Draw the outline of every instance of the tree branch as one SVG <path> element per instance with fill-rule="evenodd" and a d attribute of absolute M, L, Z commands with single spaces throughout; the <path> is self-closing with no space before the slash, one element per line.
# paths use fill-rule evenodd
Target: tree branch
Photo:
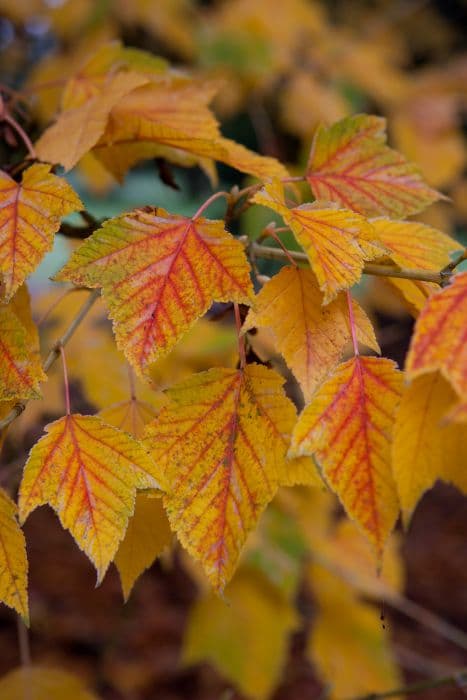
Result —
<path fill-rule="evenodd" d="M 445 279 L 450 277 L 452 271 L 446 269 L 439 272 L 417 269 L 410 269 L 400 268 L 394 265 L 382 265 L 370 263 L 366 263 L 363 272 L 370 275 L 416 280 L 435 283 L 441 286 L 444 283 Z M 255 258 L 260 257 L 265 259 L 278 260 L 286 260 L 287 258 L 283 249 L 266 246 L 253 242 L 248 245 Z M 308 257 L 305 253 L 296 251 L 288 251 L 290 257 L 299 262 L 309 263 Z"/>
<path fill-rule="evenodd" d="M 46 374 L 55 361 L 60 355 L 60 348 L 65 346 L 71 338 L 80 324 L 87 314 L 97 299 L 100 295 L 100 289 L 93 291 L 76 315 L 65 332 L 53 346 L 43 364 L 43 369 Z M 17 402 L 10 412 L 0 422 L 0 430 L 6 427 L 22 413 L 26 407 L 27 401 Z"/>
<path fill-rule="evenodd" d="M 430 679 L 387 691 L 371 693 L 350 698 L 347 700 L 381 700 L 385 698 L 396 697 L 401 697 L 405 695 L 413 694 L 421 692 L 425 690 L 429 690 L 451 685 L 459 687 L 467 683 L 467 667 L 456 672 L 436 679 Z"/>

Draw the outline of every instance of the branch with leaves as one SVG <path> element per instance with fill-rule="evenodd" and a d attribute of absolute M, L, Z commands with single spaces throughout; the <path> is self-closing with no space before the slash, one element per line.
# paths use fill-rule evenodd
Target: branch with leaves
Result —
<path fill-rule="evenodd" d="M 385 689 L 358 699 L 373 700 L 464 681 L 465 672 L 401 688 L 390 648 L 374 609 L 360 596 L 383 585 L 375 575 L 390 557 L 394 569 L 401 565 L 390 538 L 400 516 L 407 525 L 422 495 L 438 478 L 466 491 L 460 460 L 466 455 L 467 371 L 464 324 L 467 313 L 467 273 L 458 270 L 467 253 L 457 241 L 437 229 L 409 218 L 445 197 L 425 183 L 418 169 L 386 144 L 385 119 L 362 114 L 317 129 L 305 172 L 294 176 L 275 158 L 260 155 L 222 136 L 209 103 L 215 93 L 212 83 L 174 70 L 165 60 L 112 43 L 104 45 L 66 83 L 59 113 L 33 145 L 22 127 L 13 94 L 2 107 L 0 118 L 22 140 L 24 156 L 0 172 L 1 229 L 0 382 L 0 429 L 4 434 L 32 399 L 41 401 L 41 385 L 60 354 L 66 406 L 33 446 L 24 466 L 17 500 L 0 491 L 0 540 L 7 542 L 0 555 L 0 598 L 29 623 L 26 554 L 21 526 L 34 510 L 47 502 L 95 567 L 99 584 L 114 561 L 119 571 L 126 600 L 137 578 L 174 539 L 200 566 L 213 591 L 197 601 L 186 636 L 186 657 L 192 661 L 215 656 L 220 645 L 199 651 L 200 618 L 214 641 L 228 630 L 244 639 L 241 620 L 258 617 L 256 633 L 279 618 L 281 645 L 297 624 L 292 603 L 301 575 L 309 563 L 305 552 L 296 555 L 293 591 L 278 583 L 284 558 L 267 518 L 284 515 L 308 549 L 331 552 L 342 565 L 348 545 L 370 548 L 357 577 L 341 576 L 325 557 L 313 560 L 306 577 L 318 603 L 309 654 L 325 681 L 329 681 L 329 632 L 339 623 L 365 659 L 367 643 L 378 650 L 379 681 Z M 157 202 L 99 221 L 86 211 L 75 190 L 55 166 L 83 168 L 83 159 L 119 181 L 139 161 L 163 158 L 165 163 L 203 168 L 214 182 L 217 161 L 255 178 L 254 185 L 212 193 L 191 217 L 168 211 Z M 66 319 L 44 362 L 40 361 L 39 336 L 47 336 L 47 324 L 35 324 L 26 284 L 59 235 L 82 240 L 53 278 L 87 294 L 82 306 Z M 380 354 L 376 328 L 352 291 L 365 275 L 382 277 L 417 317 L 405 369 Z M 195 370 L 177 359 L 177 352 L 203 322 L 215 327 L 210 309 L 220 303 L 235 337 L 221 361 L 210 356 Z M 76 331 L 86 317 L 103 358 L 95 381 L 86 381 L 82 367 L 96 359 L 70 349 Z M 283 221 L 239 237 L 229 232 L 231 222 L 243 226 L 245 211 L 261 206 Z M 107 371 L 115 363 L 130 389 L 127 401 L 103 401 Z M 78 378 L 100 411 L 97 416 L 74 413 L 69 379 Z M 386 598 L 391 606 L 420 619 L 423 613 L 401 595 L 401 576 Z M 463 634 L 427 613 L 425 624 L 465 647 Z M 58 321 L 71 295 L 61 295 L 41 318 Z M 225 218 L 210 219 L 207 210 L 218 199 L 225 199 Z M 266 545 L 256 558 L 247 537 L 254 530 Z M 335 523 L 331 498 L 338 499 L 349 519 Z M 246 599 L 260 601 L 248 615 L 237 613 Z M 102 294 L 105 318 L 96 319 L 94 302 Z M 290 376 L 294 381 L 294 403 L 283 387 Z M 337 673 L 335 695 L 342 699 L 346 689 Z M 83 225 L 72 225 L 65 217 L 79 211 Z M 318 527 L 308 519 L 317 509 L 322 521 Z M 298 417 L 295 403 L 305 405 Z M 263 244 L 270 237 L 278 247 Z"/>

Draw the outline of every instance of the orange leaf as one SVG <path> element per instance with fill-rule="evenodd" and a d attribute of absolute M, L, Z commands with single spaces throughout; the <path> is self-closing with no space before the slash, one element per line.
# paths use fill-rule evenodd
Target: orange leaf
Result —
<path fill-rule="evenodd" d="M 16 183 L 7 173 L 0 171 L 0 271 L 5 289 L 4 298 L 8 301 L 26 278 L 37 266 L 46 252 L 52 248 L 54 233 L 60 228 L 60 219 L 72 212 L 83 208 L 82 203 L 71 187 L 65 180 L 50 173 L 51 165 L 35 164 L 24 171 L 21 184 Z"/>
<path fill-rule="evenodd" d="M 97 417 L 76 414 L 66 416 L 46 426 L 46 434 L 33 446 L 26 464 L 20 489 L 19 510 L 22 523 L 37 506 L 49 503 L 57 513 L 64 528 L 69 530 L 79 546 L 89 557 L 97 569 L 99 584 L 113 558 L 124 535 L 129 517 L 133 514 L 136 488 L 158 488 L 158 482 L 155 477 L 154 465 L 139 443 L 127 434 L 105 423 Z"/>
<path fill-rule="evenodd" d="M 383 256 L 386 251 L 379 242 L 370 224 L 362 217 L 352 211 L 340 210 L 328 203 L 303 204 L 290 209 L 285 202 L 283 185 L 275 180 L 254 196 L 253 201 L 279 213 L 290 228 L 306 252 L 324 295 L 324 303 L 331 301 L 339 291 L 350 287 L 360 279 L 365 261 Z"/>
<path fill-rule="evenodd" d="M 449 286 L 434 294 L 429 298 L 417 321 L 406 362 L 406 370 L 409 377 L 413 378 L 422 374 L 439 370 L 449 380 L 456 391 L 462 396 L 467 396 L 467 329 L 466 325 L 467 311 L 467 272 L 462 272 L 454 277 L 453 281 Z"/>
<path fill-rule="evenodd" d="M 287 469 L 285 442 L 281 435 L 285 413 L 289 411 L 289 402 L 282 390 L 283 378 L 263 366 L 249 364 L 244 370 L 214 369 L 196 375 L 167 392 L 173 403 L 162 409 L 160 415 L 147 429 L 147 443 L 168 487 L 164 500 L 170 522 L 182 544 L 194 558 L 200 562 L 215 589 L 222 590 L 234 572 L 243 545 L 249 533 L 256 524 L 261 513 L 273 497 Z"/>
<path fill-rule="evenodd" d="M 323 308 L 323 296 L 318 287 L 312 270 L 293 267 L 285 267 L 266 284 L 257 295 L 254 308 L 250 310 L 244 325 L 244 332 L 255 327 L 270 327 L 275 335 L 277 349 L 281 352 L 300 384 L 306 401 L 309 401 L 316 387 L 338 363 L 345 347 L 352 340 L 349 326 L 347 300 L 342 294 Z M 357 302 L 353 301 L 354 316 L 359 340 L 374 350 L 379 351 L 371 323 Z"/>
<path fill-rule="evenodd" d="M 102 86 L 102 92 L 91 97 L 81 106 L 66 110 L 60 114 L 56 122 L 44 132 L 36 144 L 36 150 L 40 159 L 53 163 L 61 163 L 67 171 L 74 167 L 81 158 L 92 149 L 104 132 L 112 108 L 134 89 L 148 82 L 147 78 L 136 73 L 126 72 L 110 76 Z"/>
<path fill-rule="evenodd" d="M 464 425 L 451 424 L 446 421 L 446 416 L 456 400 L 456 395 L 447 381 L 438 373 L 430 373 L 416 378 L 409 387 L 405 388 L 397 415 L 394 431 L 393 458 L 393 472 L 398 490 L 404 522 L 408 524 L 414 509 L 424 492 L 432 487 L 438 479 L 454 483 L 458 488 L 467 493 L 467 477 L 465 467 L 467 459 L 467 432 Z"/>
<path fill-rule="evenodd" d="M 0 491 L 0 600 L 7 605 L 15 610 L 24 620 L 27 625 L 29 620 L 27 586 L 28 564 L 26 554 L 26 547 L 24 535 L 17 522 L 16 517 L 17 508 L 15 504 L 1 488 Z"/>
<path fill-rule="evenodd" d="M 56 278 L 60 280 L 72 280 L 75 284 L 95 287 L 102 286 L 109 307 L 119 347 L 139 372 L 144 372 L 149 364 L 167 353 L 200 316 L 206 312 L 214 301 L 234 301 L 250 304 L 252 292 L 249 268 L 242 245 L 223 229 L 223 221 L 211 221 L 202 218 L 194 219 L 168 214 L 164 209 L 137 210 L 108 221 L 78 248 Z"/>
<path fill-rule="evenodd" d="M 374 547 L 380 558 L 386 540 L 396 521 L 399 511 L 397 496 L 391 471 L 390 448 L 393 423 L 402 385 L 402 373 L 397 370 L 393 362 L 384 358 L 364 357 L 357 356 L 339 366 L 334 374 L 318 390 L 300 417 L 293 435 L 291 455 L 314 454 L 323 469 L 325 477 L 342 502 L 349 516 L 356 521 Z"/>
<path fill-rule="evenodd" d="M 29 308 L 29 298 L 25 287 L 23 292 L 21 289 L 9 304 L 0 304 L 0 401 L 7 401 L 13 399 L 21 399 L 40 398 L 39 384 L 47 378 L 43 371 L 39 353 L 37 331 L 32 321 Z"/>
<path fill-rule="evenodd" d="M 444 196 L 425 184 L 417 167 L 406 161 L 403 156 L 386 145 L 386 122 L 384 118 L 362 114 L 345 118 L 328 128 L 319 127 L 315 135 L 308 165 L 307 177 L 316 199 L 329 199 L 367 216 L 387 215 L 393 217 L 402 217 L 417 213 Z"/>

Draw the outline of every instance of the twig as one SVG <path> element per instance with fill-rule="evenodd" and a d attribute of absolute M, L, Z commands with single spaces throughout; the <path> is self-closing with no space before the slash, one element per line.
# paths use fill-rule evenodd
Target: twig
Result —
<path fill-rule="evenodd" d="M 467 667 L 445 676 L 435 679 L 429 679 L 404 686 L 399 688 L 381 692 L 369 693 L 370 694 L 355 696 L 346 700 L 379 700 L 392 697 L 399 697 L 410 694 L 415 694 L 427 690 L 439 688 L 444 686 L 453 685 L 461 686 L 462 684 L 467 683 Z"/>
<path fill-rule="evenodd" d="M 388 605 L 433 631 L 455 644 L 462 649 L 467 650 L 467 636 L 463 631 L 447 622 L 439 616 L 414 602 L 402 596 L 391 595 L 387 597 L 386 602 Z"/>
<path fill-rule="evenodd" d="M 380 265 L 366 262 L 363 272 L 370 275 L 378 276 L 391 277 L 430 282 L 442 285 L 443 280 L 446 276 L 450 276 L 451 272 L 439 272 L 417 269 L 406 269 L 388 265 Z M 278 248 L 263 246 L 254 242 L 249 245 L 250 249 L 256 258 L 260 257 L 265 259 L 278 260 L 282 260 L 287 259 L 284 251 Z M 297 262 L 309 263 L 309 259 L 305 253 L 298 251 L 288 251 L 288 254 Z"/>
<path fill-rule="evenodd" d="M 70 324 L 70 325 L 58 341 L 54 345 L 50 351 L 43 364 L 43 369 L 46 374 L 61 353 L 61 347 L 64 347 L 70 339 L 97 299 L 100 295 L 100 289 L 92 292 Z M 22 413 L 26 407 L 27 401 L 23 401 L 16 404 L 7 416 L 0 421 L 0 430 L 6 427 Z"/>

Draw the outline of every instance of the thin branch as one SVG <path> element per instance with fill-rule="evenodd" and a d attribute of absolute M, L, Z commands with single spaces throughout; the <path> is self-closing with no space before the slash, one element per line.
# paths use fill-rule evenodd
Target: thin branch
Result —
<path fill-rule="evenodd" d="M 33 160 L 37 159 L 37 155 L 34 147 L 31 141 L 26 133 L 21 126 L 12 116 L 7 113 L 3 114 L 3 121 L 11 126 L 15 130 L 22 140 L 28 151 L 29 157 Z"/>
<path fill-rule="evenodd" d="M 453 272 L 458 265 L 467 259 L 467 248 L 464 248 L 457 256 L 440 271 L 441 279 L 441 286 L 446 286 L 449 282 Z"/>
<path fill-rule="evenodd" d="M 430 282 L 442 285 L 443 279 L 447 273 L 436 272 L 418 269 L 405 269 L 390 265 L 381 265 L 370 263 L 366 263 L 363 270 L 364 274 L 378 276 L 391 277 Z M 249 246 L 255 257 L 274 260 L 286 260 L 286 255 L 282 249 L 260 245 L 254 242 Z M 297 262 L 309 263 L 309 259 L 305 253 L 297 251 L 288 251 L 289 255 Z"/>
<path fill-rule="evenodd" d="M 46 374 L 61 353 L 60 348 L 65 346 L 70 339 L 97 299 L 100 295 L 100 289 L 92 292 L 70 324 L 70 325 L 58 341 L 54 345 L 50 351 L 43 364 L 43 369 Z M 10 412 L 0 422 L 0 430 L 6 427 L 22 413 L 26 407 L 27 401 L 23 401 L 16 404 Z"/>
<path fill-rule="evenodd" d="M 402 596 L 396 595 L 391 595 L 386 600 L 387 604 L 412 619 L 415 620 L 425 627 L 432 630 L 441 636 L 455 644 L 460 648 L 467 650 L 467 635 L 461 630 L 443 619 L 431 611 Z"/>
<path fill-rule="evenodd" d="M 410 694 L 414 694 L 425 691 L 451 685 L 460 687 L 467 682 L 467 667 L 451 674 L 435 679 L 429 679 L 404 686 L 399 688 L 381 692 L 370 693 L 365 695 L 355 696 L 346 700 L 381 700 L 385 698 L 400 697 Z"/>

